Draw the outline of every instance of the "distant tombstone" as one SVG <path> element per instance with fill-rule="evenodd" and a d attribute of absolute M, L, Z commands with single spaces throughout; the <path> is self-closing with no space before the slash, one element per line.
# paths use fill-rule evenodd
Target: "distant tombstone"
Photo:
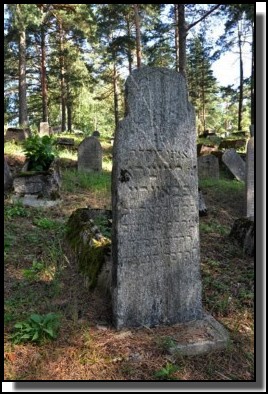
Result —
<path fill-rule="evenodd" d="M 199 179 L 219 179 L 219 162 L 218 158 L 213 155 L 204 155 L 206 156 L 202 156 L 198 157 L 198 175 Z"/>
<path fill-rule="evenodd" d="M 100 137 L 100 132 L 96 130 L 92 133 L 92 136 L 96 137 Z"/>
<path fill-rule="evenodd" d="M 95 171 L 97 172 L 102 170 L 102 148 L 100 143 L 96 137 L 91 136 L 84 139 L 80 144 L 78 148 L 78 171 L 89 171 L 87 172 Z"/>
<path fill-rule="evenodd" d="M 22 141 L 29 137 L 30 135 L 30 129 L 28 128 L 16 128 L 10 127 L 12 128 L 8 128 L 5 136 L 5 140 L 8 141 Z"/>
<path fill-rule="evenodd" d="M 39 129 L 39 135 L 42 136 L 46 135 L 50 135 L 50 128 L 48 122 L 40 122 Z"/>
<path fill-rule="evenodd" d="M 11 172 L 8 164 L 5 158 L 4 159 L 4 191 L 7 191 L 11 189 L 13 184 L 13 180 Z"/>
<path fill-rule="evenodd" d="M 222 160 L 235 177 L 237 179 L 240 181 L 245 181 L 245 167 L 246 165 L 242 158 L 238 155 L 235 149 L 229 149 L 227 150 L 226 150 L 222 157 Z"/>
<path fill-rule="evenodd" d="M 254 137 L 251 137 L 249 141 L 248 142 L 247 148 L 246 167 L 246 199 L 247 203 L 246 210 L 246 216 L 249 217 L 254 217 Z"/>
<path fill-rule="evenodd" d="M 120 122 L 115 135 L 113 172 L 112 170 L 113 255 L 112 301 L 114 322 L 117 328 L 147 326 L 153 326 L 161 324 L 173 324 L 202 318 L 201 284 L 199 246 L 198 215 L 198 188 L 195 119 L 194 109 L 188 101 L 185 80 L 182 75 L 174 71 L 162 68 L 143 67 L 131 73 L 126 82 L 127 116 Z"/>
<path fill-rule="evenodd" d="M 57 138 L 56 143 L 58 145 L 65 146 L 69 147 L 67 146 L 74 146 L 74 139 L 72 138 Z"/>
<path fill-rule="evenodd" d="M 61 126 L 54 126 L 50 127 L 50 134 L 59 134 L 61 131 Z"/>

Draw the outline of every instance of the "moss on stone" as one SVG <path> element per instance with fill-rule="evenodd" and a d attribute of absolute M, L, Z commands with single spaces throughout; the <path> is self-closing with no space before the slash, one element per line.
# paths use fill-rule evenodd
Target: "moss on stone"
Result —
<path fill-rule="evenodd" d="M 67 224 L 66 238 L 70 246 L 77 258 L 80 272 L 85 276 L 88 288 L 94 289 L 97 284 L 98 276 L 105 261 L 105 257 L 110 251 L 111 240 L 98 233 L 98 239 L 96 239 L 96 227 L 92 219 L 90 219 L 89 210 L 85 208 L 76 210 L 71 216 Z"/>

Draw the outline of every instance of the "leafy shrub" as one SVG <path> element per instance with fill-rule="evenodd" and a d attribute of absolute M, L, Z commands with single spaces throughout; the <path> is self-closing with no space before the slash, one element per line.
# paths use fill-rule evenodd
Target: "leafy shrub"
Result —
<path fill-rule="evenodd" d="M 57 155 L 54 138 L 51 136 L 45 136 L 41 137 L 37 134 L 26 139 L 23 143 L 23 150 L 25 153 L 26 157 L 29 161 L 29 165 L 28 170 L 31 171 L 47 171 L 50 165 L 54 159 Z"/>
<path fill-rule="evenodd" d="M 12 336 L 12 339 L 15 344 L 26 342 L 33 342 L 38 343 L 47 338 L 50 339 L 54 339 L 57 337 L 59 326 L 59 316 L 54 313 L 49 313 L 45 315 L 33 314 L 25 321 L 14 324 L 15 332 Z"/>

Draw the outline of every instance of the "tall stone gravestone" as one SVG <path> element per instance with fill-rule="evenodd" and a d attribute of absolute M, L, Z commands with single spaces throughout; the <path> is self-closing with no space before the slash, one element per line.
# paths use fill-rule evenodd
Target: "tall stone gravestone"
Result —
<path fill-rule="evenodd" d="M 11 189 L 13 185 L 13 180 L 11 172 L 8 164 L 5 158 L 4 159 L 4 191 L 7 191 Z"/>
<path fill-rule="evenodd" d="M 45 135 L 50 135 L 50 130 L 49 123 L 47 122 L 40 122 L 39 129 L 39 134 L 41 137 Z"/>
<path fill-rule="evenodd" d="M 114 146 L 114 162 L 112 180 L 113 234 L 112 238 L 113 252 L 112 296 L 114 323 L 117 328 L 127 327 L 150 326 L 161 324 L 173 324 L 202 318 L 200 263 L 199 259 L 198 202 L 198 188 L 195 119 L 194 109 L 188 101 L 185 80 L 179 73 L 162 68 L 144 67 L 133 72 L 127 79 L 126 86 L 127 115 L 120 123 L 116 132 Z"/>
<path fill-rule="evenodd" d="M 78 148 L 78 171 L 84 171 L 88 172 L 95 171 L 97 172 L 102 170 L 102 148 L 100 143 L 96 137 L 92 136 L 84 139 L 80 144 Z"/>
<path fill-rule="evenodd" d="M 210 154 L 208 155 L 198 157 L 198 175 L 199 179 L 214 179 L 218 180 L 219 178 L 219 162 L 218 158 Z"/>
<path fill-rule="evenodd" d="M 248 142 L 247 148 L 246 167 L 246 202 L 247 200 L 246 215 L 248 217 L 254 217 L 254 137 L 251 137 Z"/>
<path fill-rule="evenodd" d="M 238 155 L 235 149 L 227 149 L 223 155 L 222 160 L 236 178 L 240 181 L 245 181 L 245 167 L 246 165 L 242 158 Z"/>

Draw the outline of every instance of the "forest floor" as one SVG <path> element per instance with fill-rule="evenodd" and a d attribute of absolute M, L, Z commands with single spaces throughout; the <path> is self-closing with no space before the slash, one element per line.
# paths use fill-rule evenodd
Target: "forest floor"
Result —
<path fill-rule="evenodd" d="M 254 380 L 254 259 L 243 255 L 241 249 L 228 235 L 235 219 L 244 215 L 244 184 L 222 177 L 219 182 L 205 181 L 201 184 L 209 215 L 200 219 L 201 264 L 203 287 L 203 305 L 205 310 L 216 318 L 230 332 L 230 340 L 226 349 L 202 356 L 172 356 L 167 352 L 168 332 L 164 327 L 118 330 L 112 327 L 110 305 L 103 296 L 96 291 L 89 291 L 82 286 L 83 281 L 73 261 L 68 257 L 64 235 L 68 218 L 75 209 L 90 206 L 96 208 L 111 208 L 110 173 L 106 171 L 87 182 L 75 173 L 72 160 L 62 159 L 62 204 L 49 209 L 24 207 L 12 202 L 10 194 L 5 199 L 5 326 L 4 379 L 12 381 L 37 380 L 120 380 L 151 380 L 230 381 Z M 25 323 L 31 314 L 43 316 L 54 312 L 59 320 L 59 331 L 55 340 L 16 343 L 14 325 L 20 322 Z M 6 155 L 13 171 L 17 171 L 23 164 L 23 157 L 14 155 Z M 107 143 L 104 147 L 104 160 L 110 160 L 111 150 Z"/>

